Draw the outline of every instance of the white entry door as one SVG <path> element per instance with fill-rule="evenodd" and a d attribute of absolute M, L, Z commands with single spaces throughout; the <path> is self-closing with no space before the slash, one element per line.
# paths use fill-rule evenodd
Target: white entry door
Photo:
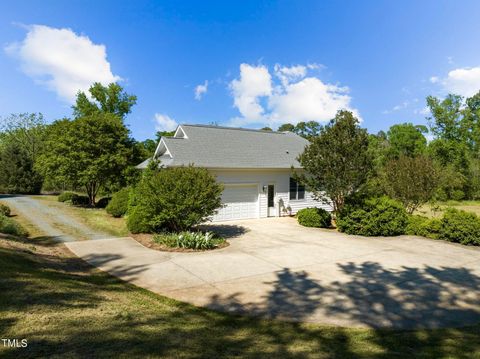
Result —
<path fill-rule="evenodd" d="M 219 209 L 218 213 L 213 217 L 213 221 L 222 221 L 254 218 L 258 218 L 258 186 L 255 184 L 250 184 L 248 185 L 226 185 L 222 194 L 222 202 L 224 206 L 223 208 Z"/>

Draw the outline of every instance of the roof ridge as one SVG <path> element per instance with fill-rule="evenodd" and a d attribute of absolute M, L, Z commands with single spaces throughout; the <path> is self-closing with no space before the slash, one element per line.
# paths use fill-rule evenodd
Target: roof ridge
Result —
<path fill-rule="evenodd" d="M 272 134 L 280 134 L 285 135 L 285 132 L 281 131 L 273 131 L 257 129 L 252 129 L 237 127 L 218 126 L 214 125 L 194 124 L 182 124 L 179 126 L 193 127 L 197 127 L 208 128 L 217 129 L 234 130 L 245 131 L 256 132 Z"/>

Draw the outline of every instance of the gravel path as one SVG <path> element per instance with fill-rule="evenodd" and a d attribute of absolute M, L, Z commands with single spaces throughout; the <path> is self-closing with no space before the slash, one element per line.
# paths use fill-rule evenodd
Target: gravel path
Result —
<path fill-rule="evenodd" d="M 19 212 L 44 233 L 44 235 L 53 237 L 57 240 L 64 242 L 69 242 L 81 239 L 98 239 L 111 238 L 112 235 L 94 230 L 54 206 L 49 206 L 44 202 L 28 196 L 4 196 L 0 195 L 0 200 L 8 205 L 15 211 Z"/>

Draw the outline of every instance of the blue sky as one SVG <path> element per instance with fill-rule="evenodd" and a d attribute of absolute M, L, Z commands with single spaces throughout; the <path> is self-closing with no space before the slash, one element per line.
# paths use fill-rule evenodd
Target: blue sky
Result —
<path fill-rule="evenodd" d="M 480 27 L 478 21 L 480 2 L 476 1 L 217 1 L 178 2 L 130 1 L 16 1 L 0 2 L 0 116 L 21 112 L 42 112 L 49 121 L 71 115 L 72 94 L 93 80 L 105 82 L 118 79 L 127 92 L 138 95 L 138 101 L 127 121 L 134 137 L 140 140 L 154 136 L 155 129 L 167 129 L 178 123 L 213 123 L 251 127 L 314 119 L 325 121 L 340 108 L 351 109 L 361 117 L 363 126 L 374 132 L 400 122 L 425 123 L 425 97 L 429 94 L 440 96 L 452 91 L 467 96 L 480 89 Z"/>

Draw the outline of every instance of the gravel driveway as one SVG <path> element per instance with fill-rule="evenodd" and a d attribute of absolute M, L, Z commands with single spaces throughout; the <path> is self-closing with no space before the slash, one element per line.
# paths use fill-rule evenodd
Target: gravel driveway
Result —
<path fill-rule="evenodd" d="M 56 240 L 64 242 L 74 241 L 80 239 L 99 239 L 112 237 L 111 235 L 93 230 L 76 219 L 70 216 L 61 210 L 53 206 L 49 206 L 43 201 L 27 196 L 0 195 L 0 201 L 4 202 L 14 210 L 20 213 L 39 229 L 40 229 L 43 235 L 52 237 Z"/>

